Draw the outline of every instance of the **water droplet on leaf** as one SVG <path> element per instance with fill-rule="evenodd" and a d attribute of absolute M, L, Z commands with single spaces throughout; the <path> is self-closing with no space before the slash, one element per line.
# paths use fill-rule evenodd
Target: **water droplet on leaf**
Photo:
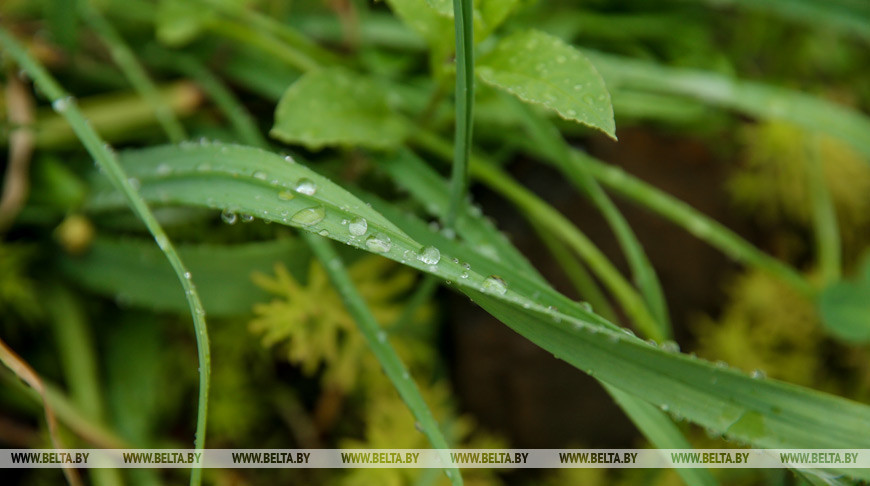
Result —
<path fill-rule="evenodd" d="M 361 217 L 357 217 L 352 220 L 348 225 L 348 230 L 351 235 L 356 236 L 360 236 L 366 233 L 368 226 L 367 221 Z"/>
<path fill-rule="evenodd" d="M 499 295 L 504 295 L 507 291 L 507 285 L 504 280 L 497 276 L 493 275 L 487 277 L 483 283 L 482 288 L 485 292 L 492 293 Z"/>
<path fill-rule="evenodd" d="M 304 226 L 309 226 L 318 223 L 324 219 L 326 212 L 324 206 L 316 206 L 314 207 L 306 208 L 299 211 L 292 216 L 291 221 Z"/>
<path fill-rule="evenodd" d="M 317 189 L 315 183 L 309 179 L 303 178 L 298 181 L 295 188 L 296 192 L 310 196 L 315 194 Z"/>
<path fill-rule="evenodd" d="M 384 253 L 390 251 L 392 245 L 390 238 L 384 235 L 379 234 L 377 235 L 372 235 L 367 238 L 365 242 L 367 248 L 371 251 L 379 253 Z"/>
<path fill-rule="evenodd" d="M 417 256 L 417 259 L 422 262 L 429 265 L 434 265 L 439 262 L 441 257 L 440 252 L 438 249 L 432 246 L 425 246 L 420 252 Z"/>
<path fill-rule="evenodd" d="M 237 214 L 232 211 L 226 209 L 221 212 L 221 218 L 225 224 L 234 225 L 237 221 Z"/>

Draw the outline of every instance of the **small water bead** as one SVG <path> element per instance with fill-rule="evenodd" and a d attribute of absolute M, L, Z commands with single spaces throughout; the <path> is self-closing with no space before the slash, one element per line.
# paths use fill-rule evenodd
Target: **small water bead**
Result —
<path fill-rule="evenodd" d="M 243 223 L 249 223 L 253 222 L 255 218 L 253 215 L 247 214 L 240 214 L 240 218 Z"/>
<path fill-rule="evenodd" d="M 280 200 L 287 201 L 291 200 L 295 198 L 295 194 L 293 192 L 289 191 L 282 191 L 278 193 L 278 199 Z"/>
<path fill-rule="evenodd" d="M 662 350 L 671 353 L 676 353 L 680 352 L 680 345 L 676 342 L 671 340 L 667 340 L 662 343 L 660 347 Z"/>
<path fill-rule="evenodd" d="M 221 213 L 221 218 L 223 222 L 227 224 L 232 225 L 236 223 L 238 218 L 236 213 L 228 209 L 224 209 Z"/>
<path fill-rule="evenodd" d="M 61 113 L 67 110 L 70 105 L 74 103 L 74 99 L 70 96 L 66 96 L 68 97 L 59 98 L 52 102 L 52 108 L 57 112 Z"/>
<path fill-rule="evenodd" d="M 187 271 L 186 273 L 185 271 L 183 275 L 185 279 L 189 280 L 193 277 L 192 276 L 191 272 Z"/>
<path fill-rule="evenodd" d="M 284 158 L 285 161 L 292 164 L 295 164 L 296 162 L 290 155 L 286 155 Z"/>
<path fill-rule="evenodd" d="M 132 186 L 134 190 L 138 190 L 141 186 L 139 179 L 132 177 L 128 179 L 128 183 Z"/>
<path fill-rule="evenodd" d="M 298 181 L 295 188 L 296 192 L 310 196 L 315 194 L 317 189 L 315 183 L 309 179 L 303 178 Z"/>
<path fill-rule="evenodd" d="M 212 167 L 209 163 L 205 162 L 200 164 L 197 167 L 197 171 L 202 172 L 206 172 L 211 171 Z"/>
<path fill-rule="evenodd" d="M 422 433 L 423 432 L 423 428 L 421 423 L 418 421 L 416 422 L 415 422 L 414 426 L 417 431 Z"/>
<path fill-rule="evenodd" d="M 504 295 L 507 291 L 507 285 L 504 280 L 497 276 L 493 275 L 487 277 L 483 283 L 482 288 L 485 292 L 492 293 L 499 295 Z"/>
<path fill-rule="evenodd" d="M 265 181 L 268 177 L 268 176 L 265 172 L 261 171 L 255 171 L 252 176 L 256 179 Z"/>
<path fill-rule="evenodd" d="M 417 259 L 422 262 L 429 265 L 436 265 L 440 260 L 441 256 L 440 251 L 436 248 L 432 246 L 425 246 L 420 252 L 417 256 Z"/>
<path fill-rule="evenodd" d="M 371 251 L 379 253 L 384 253 L 389 252 L 392 246 L 391 239 L 385 235 L 378 234 L 376 235 L 372 235 L 367 238 L 365 242 L 367 248 Z"/>
<path fill-rule="evenodd" d="M 291 221 L 304 226 L 308 226 L 316 224 L 320 222 L 324 219 L 326 212 L 324 206 L 316 206 L 303 209 L 294 214 L 291 218 Z"/>
<path fill-rule="evenodd" d="M 170 165 L 166 163 L 160 163 L 156 169 L 156 173 L 159 175 L 169 175 L 172 171 L 172 169 Z"/>
<path fill-rule="evenodd" d="M 379 342 L 383 343 L 387 341 L 387 333 L 384 331 L 379 331 L 377 334 L 377 338 Z"/>
<path fill-rule="evenodd" d="M 757 369 L 755 369 L 750 373 L 750 377 L 754 379 L 761 379 L 766 378 L 766 374 L 763 370 Z"/>
<path fill-rule="evenodd" d="M 593 308 L 591 304 L 589 302 L 585 301 L 581 301 L 580 303 L 580 307 L 584 310 L 588 312 L 593 312 Z"/>
<path fill-rule="evenodd" d="M 329 234 L 328 230 L 322 229 L 324 230 L 320 230 L 318 233 L 320 236 L 325 237 L 329 236 Z"/>
<path fill-rule="evenodd" d="M 367 221 L 361 217 L 357 217 L 348 223 L 348 231 L 351 235 L 356 236 L 361 236 L 367 232 L 368 226 Z"/>

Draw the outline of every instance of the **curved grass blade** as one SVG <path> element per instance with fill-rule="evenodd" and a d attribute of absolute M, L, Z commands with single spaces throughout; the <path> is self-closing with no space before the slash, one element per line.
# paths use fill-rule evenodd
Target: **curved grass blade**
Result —
<path fill-rule="evenodd" d="M 187 137 L 184 127 L 175 116 L 171 108 L 160 95 L 157 88 L 137 59 L 134 53 L 110 23 L 91 5 L 89 0 L 74 0 L 79 13 L 101 38 L 108 48 L 110 55 L 132 85 L 151 106 L 158 121 L 172 142 L 179 142 Z"/>
<path fill-rule="evenodd" d="M 531 137 L 531 142 L 540 147 L 546 158 L 562 172 L 577 188 L 586 193 L 590 200 L 598 209 L 609 225 L 619 244 L 632 272 L 634 282 L 639 289 L 656 321 L 658 332 L 656 336 L 648 336 L 658 340 L 669 338 L 672 334 L 666 301 L 656 272 L 633 231 L 619 210 L 597 182 L 588 172 L 587 167 L 571 156 L 570 147 L 556 127 L 550 122 L 541 117 L 527 106 L 515 102 L 517 110 L 522 114 L 521 119 Z"/>
<path fill-rule="evenodd" d="M 414 233 L 402 231 L 393 222 L 340 187 L 299 164 L 289 163 L 277 155 L 255 149 L 214 144 L 202 146 L 162 147 L 123 155 L 124 165 L 142 181 L 142 195 L 156 202 L 227 208 L 301 228 L 389 258 L 451 282 L 496 317 L 543 348 L 593 376 L 633 396 L 738 441 L 769 448 L 870 448 L 870 437 L 860 432 L 870 428 L 870 406 L 769 379 L 754 379 L 741 372 L 666 350 L 639 340 L 544 285 L 527 278 L 503 264 L 479 256 L 462 243 L 428 231 L 426 223 L 406 214 L 403 221 L 416 221 Z M 92 203 L 92 207 L 117 207 L 123 200 L 114 192 L 101 192 Z M 437 264 L 428 264 L 415 257 L 426 244 L 441 249 L 441 257 Z M 354 236 L 341 221 L 359 217 L 367 219 L 366 233 Z M 278 196 L 298 185 L 300 178 L 316 184 L 316 192 L 307 183 L 287 201 Z M 868 470 L 842 468 L 834 471 L 860 478 L 870 478 Z M 473 262 L 471 269 L 465 269 L 452 258 Z M 490 274 L 502 276 L 504 285 L 494 283 Z M 160 164 L 171 164 L 172 172 L 159 171 Z M 303 211 L 301 219 L 290 216 L 290 211 Z M 323 207 L 323 217 L 319 210 L 312 216 L 311 208 Z"/>
<path fill-rule="evenodd" d="M 432 445 L 441 451 L 442 462 L 448 465 L 443 470 L 454 485 L 461 486 L 463 482 L 459 469 L 453 465 L 447 452 L 449 445 L 439 429 L 438 424 L 424 400 L 418 388 L 395 350 L 388 342 L 386 332 L 381 328 L 351 280 L 341 260 L 327 239 L 308 233 L 302 234 L 318 258 L 326 263 L 325 267 L 331 281 L 342 298 L 349 313 L 353 316 L 362 335 L 382 366 L 383 370 L 413 414 Z"/>
<path fill-rule="evenodd" d="M 111 181 L 113 185 L 119 189 L 123 199 L 142 220 L 169 261 L 182 284 L 193 319 L 198 352 L 199 370 L 199 396 L 196 431 L 194 443 L 196 449 L 204 449 L 205 440 L 210 376 L 210 354 L 208 336 L 204 309 L 189 272 L 180 258 L 175 248 L 120 164 L 116 156 L 93 129 L 76 105 L 74 98 L 68 95 L 43 67 L 30 56 L 6 30 L 0 27 L 0 42 L 50 99 L 54 108 L 66 118 L 85 147 Z M 191 468 L 191 486 L 198 486 L 201 482 L 201 468 Z"/>
<path fill-rule="evenodd" d="M 642 91 L 678 95 L 696 99 L 712 105 L 731 109 L 758 118 L 784 120 L 805 128 L 810 131 L 825 133 L 846 141 L 870 159 L 870 138 L 865 135 L 870 132 L 870 118 L 853 109 L 804 93 L 762 83 L 740 80 L 700 70 L 668 67 L 649 62 L 584 50 L 586 55 L 598 69 L 611 89 L 627 88 Z"/>

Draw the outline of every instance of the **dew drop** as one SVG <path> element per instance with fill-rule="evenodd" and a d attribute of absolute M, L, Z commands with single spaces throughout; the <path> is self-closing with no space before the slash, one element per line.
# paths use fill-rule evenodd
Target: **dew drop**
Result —
<path fill-rule="evenodd" d="M 141 184 L 139 180 L 139 179 L 132 177 L 128 179 L 128 183 L 132 186 L 134 190 L 138 190 L 140 188 Z"/>
<path fill-rule="evenodd" d="M 156 173 L 159 175 L 168 175 L 171 173 L 172 169 L 170 165 L 166 163 L 160 163 L 156 169 Z"/>
<path fill-rule="evenodd" d="M 227 224 L 232 225 L 236 223 L 238 218 L 235 212 L 225 209 L 221 213 L 221 218 L 223 222 Z"/>
<path fill-rule="evenodd" d="M 365 242 L 367 248 L 371 251 L 379 253 L 384 253 L 389 252 L 392 246 L 391 241 L 389 237 L 385 235 L 378 234 L 376 235 L 372 235 L 367 238 Z"/>
<path fill-rule="evenodd" d="M 303 178 L 298 181 L 295 188 L 296 192 L 310 196 L 315 194 L 317 189 L 315 183 L 309 179 Z"/>
<path fill-rule="evenodd" d="M 278 199 L 280 200 L 287 201 L 291 200 L 295 198 L 295 194 L 293 192 L 289 191 L 282 191 L 278 193 Z"/>
<path fill-rule="evenodd" d="M 580 303 L 580 307 L 584 310 L 588 312 L 592 312 L 593 311 L 593 307 L 592 306 L 589 302 L 583 301 L 581 302 Z"/>
<path fill-rule="evenodd" d="M 57 112 L 61 113 L 67 110 L 70 105 L 74 102 L 72 97 L 68 96 L 67 97 L 59 98 L 52 102 L 52 108 Z"/>
<path fill-rule="evenodd" d="M 326 212 L 324 206 L 316 206 L 303 209 L 294 214 L 291 218 L 291 221 L 304 226 L 309 226 L 318 223 L 324 219 Z"/>
<path fill-rule="evenodd" d="M 750 373 L 750 377 L 754 379 L 761 379 L 766 378 L 766 374 L 763 370 L 757 369 L 755 369 Z"/>
<path fill-rule="evenodd" d="M 288 155 L 284 157 L 284 160 L 289 163 L 296 163 L 294 159 L 289 155 Z"/>
<path fill-rule="evenodd" d="M 671 353 L 676 353 L 680 352 L 680 345 L 676 342 L 671 340 L 667 340 L 662 343 L 660 347 L 663 351 Z"/>
<path fill-rule="evenodd" d="M 320 236 L 325 237 L 329 236 L 329 234 L 328 230 L 322 229 L 324 230 L 320 230 L 318 233 Z"/>
<path fill-rule="evenodd" d="M 414 426 L 417 431 L 422 433 L 423 432 L 423 428 L 421 423 L 418 421 L 416 422 L 415 422 Z"/>
<path fill-rule="evenodd" d="M 243 223 L 249 223 L 253 222 L 255 218 L 253 215 L 247 214 L 240 214 L 240 218 Z"/>
<path fill-rule="evenodd" d="M 207 172 L 211 170 L 212 168 L 210 164 L 205 162 L 203 163 L 202 163 L 197 166 L 197 170 L 200 172 Z"/>
<path fill-rule="evenodd" d="M 379 331 L 377 334 L 377 338 L 379 342 L 383 343 L 387 341 L 387 333 L 384 331 Z"/>
<path fill-rule="evenodd" d="M 256 171 L 253 173 L 253 177 L 259 180 L 261 180 L 265 181 L 268 177 L 266 173 L 262 171 Z"/>
<path fill-rule="evenodd" d="M 348 230 L 351 235 L 356 236 L 361 236 L 367 232 L 368 226 L 367 221 L 361 217 L 357 217 L 348 223 Z"/>
<path fill-rule="evenodd" d="M 493 275 L 487 277 L 483 283 L 482 288 L 485 292 L 492 293 L 499 295 L 504 295 L 507 291 L 507 285 L 504 280 L 497 276 Z"/>
<path fill-rule="evenodd" d="M 183 276 L 184 276 L 185 279 L 189 280 L 193 277 L 192 276 L 191 272 L 187 271 L 189 272 L 184 272 Z"/>
<path fill-rule="evenodd" d="M 420 252 L 417 256 L 417 260 L 429 265 L 433 265 L 437 264 L 440 260 L 441 256 L 440 251 L 436 248 L 432 246 L 425 246 Z"/>

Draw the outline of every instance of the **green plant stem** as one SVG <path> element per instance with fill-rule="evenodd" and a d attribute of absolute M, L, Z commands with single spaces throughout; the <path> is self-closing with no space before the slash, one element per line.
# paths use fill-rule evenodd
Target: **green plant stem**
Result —
<path fill-rule="evenodd" d="M 84 311 L 70 292 L 63 287 L 55 286 L 48 291 L 50 305 L 48 309 L 52 317 L 53 330 L 56 337 L 58 353 L 62 363 L 66 382 L 69 388 L 72 400 L 81 413 L 97 423 L 102 422 L 105 418 L 103 403 L 103 396 L 97 371 L 96 348 L 85 320 Z M 105 486 L 122 484 L 120 473 L 117 469 L 97 468 L 91 472 L 94 484 Z"/>
<path fill-rule="evenodd" d="M 619 210 L 597 182 L 589 173 L 585 164 L 571 156 L 571 148 L 554 125 L 533 111 L 530 106 L 511 98 L 511 102 L 521 114 L 521 118 L 531 136 L 530 143 L 537 147 L 540 153 L 562 172 L 579 190 L 583 191 L 604 217 L 614 234 L 629 264 L 635 283 L 644 297 L 660 329 L 660 334 L 670 338 L 672 334 L 670 320 L 668 315 L 667 304 L 659 280 L 653 267 L 636 236 Z"/>
<path fill-rule="evenodd" d="M 726 227 L 683 202 L 627 173 L 622 169 L 600 161 L 575 149 L 572 153 L 574 158 L 584 162 L 593 177 L 612 190 L 645 208 L 654 212 L 671 221 L 735 260 L 764 271 L 780 279 L 805 295 L 812 296 L 815 291 L 811 284 L 796 270 L 762 251 Z"/>
<path fill-rule="evenodd" d="M 534 220 L 561 240 L 585 260 L 589 267 L 601 280 L 619 302 L 624 310 L 642 333 L 657 341 L 661 341 L 665 339 L 642 298 L 606 257 L 580 230 L 561 214 L 532 192 L 525 188 L 487 160 L 477 156 L 471 156 L 470 175 L 505 197 L 521 209 L 527 218 Z M 412 135 L 412 142 L 448 160 L 452 151 L 449 144 L 430 132 L 418 131 Z"/>
<path fill-rule="evenodd" d="M 598 314 L 613 322 L 617 322 L 617 314 L 598 284 L 586 269 L 564 245 L 561 241 L 532 219 L 530 223 L 551 254 L 559 264 L 561 269 L 567 276 L 581 297 L 589 302 Z"/>
<path fill-rule="evenodd" d="M 341 61 L 336 55 L 322 47 L 286 24 L 238 3 L 215 0 L 194 0 L 204 5 L 211 7 L 232 19 L 238 19 L 256 30 L 269 33 L 281 41 L 289 48 L 298 52 L 301 58 L 307 59 L 306 64 L 311 66 L 335 64 Z"/>
<path fill-rule="evenodd" d="M 471 0 L 453 0 L 454 19 L 456 46 L 455 126 L 453 162 L 450 189 L 450 201 L 444 224 L 445 228 L 452 228 L 458 215 L 466 191 L 468 166 L 472 144 L 474 89 L 474 73 L 472 4 Z"/>
<path fill-rule="evenodd" d="M 43 379 L 43 385 L 45 393 L 45 398 L 53 409 L 57 418 L 73 432 L 87 442 L 101 448 L 114 449 L 128 448 L 132 446 L 109 430 L 101 423 L 95 420 L 82 411 L 65 395 L 55 386 Z M 0 379 L 8 388 L 16 388 L 21 392 L 37 402 L 42 403 L 42 398 L 37 390 L 26 386 L 20 379 L 13 375 L 0 369 Z"/>
<path fill-rule="evenodd" d="M 208 26 L 213 32 L 241 43 L 255 47 L 285 62 L 289 65 L 303 72 L 307 72 L 319 68 L 320 64 L 299 50 L 285 43 L 268 33 L 237 21 L 220 18 L 209 22 Z"/>
<path fill-rule="evenodd" d="M 836 210 L 829 190 L 827 186 L 821 158 L 818 136 L 811 135 L 807 141 L 806 173 L 812 207 L 814 233 L 817 247 L 818 259 L 822 282 L 822 286 L 829 284 L 840 278 L 841 270 L 841 243 Z"/>
<path fill-rule="evenodd" d="M 102 170 L 123 194 L 131 208 L 142 220 L 173 268 L 183 287 L 193 319 L 198 352 L 199 370 L 199 397 L 195 443 L 195 449 L 204 449 L 211 365 L 208 335 L 204 309 L 189 272 L 180 258 L 175 248 L 141 196 L 118 162 L 116 154 L 100 138 L 77 107 L 75 102 L 39 63 L 32 58 L 5 29 L 0 28 L 0 42 L 6 50 L 30 76 L 41 90 L 52 102 L 56 110 L 66 118 L 85 147 Z M 201 483 L 201 468 L 192 468 L 191 473 L 191 485 L 196 486 Z"/>
<path fill-rule="evenodd" d="M 413 293 L 407 301 L 400 315 L 390 326 L 391 332 L 399 332 L 409 326 L 413 321 L 413 317 L 420 307 L 430 300 L 437 289 L 440 282 L 439 279 L 430 275 L 425 275 Z"/>
<path fill-rule="evenodd" d="M 165 49 L 155 48 L 148 52 L 154 63 L 164 63 L 195 81 L 224 114 L 243 143 L 254 146 L 267 148 L 268 144 L 251 115 L 219 78 L 208 69 L 195 57 Z"/>
<path fill-rule="evenodd" d="M 348 311 L 352 315 L 368 345 L 377 358 L 385 374 L 390 380 L 420 425 L 432 445 L 442 451 L 442 459 L 445 465 L 450 465 L 451 461 L 445 450 L 450 447 L 439 429 L 438 424 L 405 366 L 387 339 L 386 331 L 381 329 L 364 300 L 355 287 L 341 260 L 328 240 L 308 232 L 301 232 L 303 236 L 309 244 L 316 256 L 322 261 L 331 281 L 340 295 Z M 460 486 L 463 482 L 458 468 L 445 466 L 445 472 L 454 486 Z"/>
<path fill-rule="evenodd" d="M 172 142 L 177 143 L 187 138 L 186 133 L 183 126 L 175 116 L 173 111 L 160 95 L 157 88 L 122 37 L 100 13 L 90 5 L 89 0 L 77 0 L 77 8 L 81 16 L 94 30 L 101 38 L 108 48 L 112 58 L 130 82 L 133 87 L 148 103 L 153 108 L 156 118 Z"/>

